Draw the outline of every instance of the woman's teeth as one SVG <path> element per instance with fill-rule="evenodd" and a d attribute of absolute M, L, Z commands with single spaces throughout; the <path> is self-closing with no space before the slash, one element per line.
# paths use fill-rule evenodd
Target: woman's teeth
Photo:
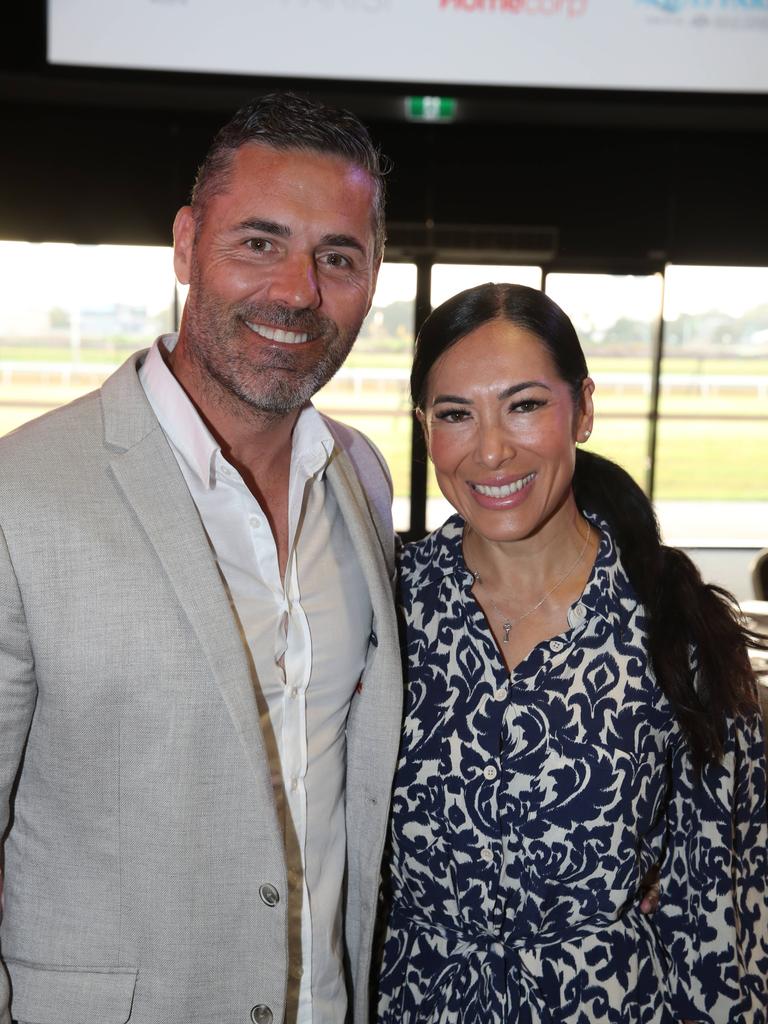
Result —
<path fill-rule="evenodd" d="M 500 486 L 494 486 L 474 484 L 473 487 L 477 492 L 485 496 L 496 498 L 501 498 L 509 496 L 519 491 L 534 479 L 536 474 L 533 472 L 514 482 Z"/>

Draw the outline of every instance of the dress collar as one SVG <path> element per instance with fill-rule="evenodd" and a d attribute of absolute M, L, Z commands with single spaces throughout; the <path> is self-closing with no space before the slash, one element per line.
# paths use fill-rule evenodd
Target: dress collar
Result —
<path fill-rule="evenodd" d="M 585 511 L 586 516 L 600 535 L 599 548 L 592 571 L 580 598 L 573 604 L 572 609 L 580 605 L 590 613 L 606 620 L 612 625 L 624 625 L 638 605 L 638 598 L 622 566 L 620 553 L 608 524 L 597 515 Z M 465 563 L 462 551 L 465 520 L 456 512 L 437 530 L 419 543 L 412 566 L 418 583 L 426 584 L 435 583 L 445 576 L 454 576 L 457 583 L 470 586 L 474 578 Z"/>

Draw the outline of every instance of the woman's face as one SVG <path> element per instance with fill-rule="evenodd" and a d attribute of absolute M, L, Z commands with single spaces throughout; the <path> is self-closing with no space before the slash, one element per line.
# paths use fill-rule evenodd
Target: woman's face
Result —
<path fill-rule="evenodd" d="M 533 535 L 564 508 L 570 499 L 576 444 L 592 428 L 592 380 L 583 383 L 579 402 L 575 403 L 569 386 L 561 380 L 549 352 L 534 333 L 504 321 L 496 319 L 476 329 L 445 352 L 430 370 L 424 412 L 420 414 L 441 492 L 478 534 L 492 541 L 518 540 Z"/>

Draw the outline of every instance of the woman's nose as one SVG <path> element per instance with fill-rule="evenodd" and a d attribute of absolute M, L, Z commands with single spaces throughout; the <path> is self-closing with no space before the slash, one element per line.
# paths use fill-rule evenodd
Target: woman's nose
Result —
<path fill-rule="evenodd" d="M 483 465 L 490 468 L 494 468 L 502 463 L 514 454 L 514 447 L 508 434 L 498 425 L 493 424 L 480 427 L 478 438 L 478 458 Z"/>

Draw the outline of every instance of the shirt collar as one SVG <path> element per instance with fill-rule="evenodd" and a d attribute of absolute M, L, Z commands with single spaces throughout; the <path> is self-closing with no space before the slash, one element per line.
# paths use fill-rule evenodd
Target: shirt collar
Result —
<path fill-rule="evenodd" d="M 141 383 L 163 431 L 188 467 L 207 491 L 216 487 L 217 461 L 222 450 L 183 389 L 167 365 L 160 349 L 161 344 L 167 352 L 172 351 L 178 339 L 177 334 L 167 334 L 160 337 L 150 349 L 139 372 Z M 308 478 L 317 474 L 323 476 L 333 452 L 334 441 L 323 417 L 310 403 L 300 413 L 293 431 L 291 461 L 292 472 L 297 471 Z"/>

